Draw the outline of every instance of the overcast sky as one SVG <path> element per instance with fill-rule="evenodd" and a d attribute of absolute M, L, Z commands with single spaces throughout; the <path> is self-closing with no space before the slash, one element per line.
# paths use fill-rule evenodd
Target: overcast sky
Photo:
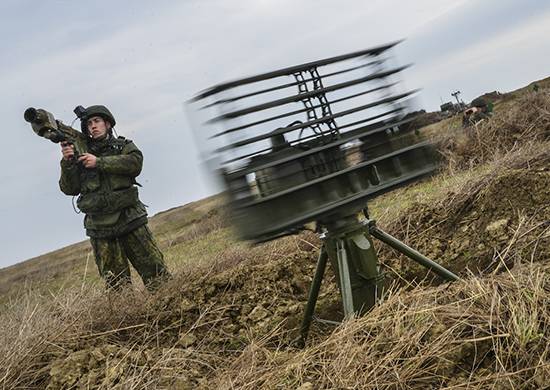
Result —
<path fill-rule="evenodd" d="M 0 268 L 84 239 L 82 216 L 74 213 L 70 197 L 63 195 L 58 188 L 60 147 L 36 136 L 22 119 L 23 111 L 30 106 L 46 108 L 67 124 L 74 119 L 73 108 L 77 105 L 105 104 L 117 118 L 117 133 L 132 139 L 145 154 L 144 169 L 138 181 L 143 184 L 140 197 L 149 206 L 149 215 L 208 196 L 216 191 L 203 172 L 183 106 L 184 102 L 199 91 L 220 82 L 295 64 L 354 51 L 406 38 L 394 51 L 398 63 L 416 63 L 404 75 L 406 88 L 423 88 L 418 101 L 423 108 L 436 110 L 441 99 L 450 100 L 450 92 L 460 88 L 464 101 L 470 101 L 481 93 L 494 90 L 507 91 L 550 75 L 550 2 L 535 0 L 431 0 L 307 1 L 267 0 L 105 1 L 83 2 L 64 0 L 51 1 L 3 0 L 0 4 L 0 108 L 3 131 L 0 178 Z"/>

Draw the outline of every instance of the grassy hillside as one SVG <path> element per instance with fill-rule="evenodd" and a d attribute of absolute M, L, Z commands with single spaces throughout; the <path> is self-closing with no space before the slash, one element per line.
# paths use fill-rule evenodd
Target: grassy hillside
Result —
<path fill-rule="evenodd" d="M 380 226 L 462 276 L 464 281 L 446 285 L 417 265 L 379 243 L 379 255 L 393 284 L 385 300 L 364 317 L 350 320 L 337 327 L 315 324 L 306 349 L 295 349 L 292 344 L 303 310 L 320 242 L 313 233 L 305 233 L 256 246 L 237 241 L 227 223 L 220 197 L 213 197 L 156 215 L 150 222 L 175 276 L 155 294 L 148 293 L 139 285 L 118 294 L 104 292 L 85 243 L 77 244 L 2 271 L 2 281 L 19 286 L 6 294 L 0 320 L 0 384 L 6 388 L 247 388 L 373 388 L 406 389 L 411 388 L 540 389 L 550 383 L 550 99 L 547 83 L 539 82 L 541 89 L 535 93 L 529 87 L 504 96 L 492 118 L 464 131 L 456 117 L 429 126 L 428 132 L 436 141 L 446 164 L 440 175 L 392 192 L 373 201 L 368 207 Z M 319 298 L 318 313 L 321 318 L 340 319 L 337 289 L 330 271 Z"/>
<path fill-rule="evenodd" d="M 11 297 L 27 290 L 31 287 L 55 290 L 84 282 L 99 281 L 94 260 L 89 241 L 86 240 L 8 267 L 0 269 L 0 302 L 6 302 Z M 176 246 L 190 240 L 190 237 L 202 234 L 202 232 L 197 230 L 197 226 L 207 225 L 197 223 L 206 219 L 215 224 L 215 218 L 209 218 L 214 210 L 222 205 L 222 198 L 219 194 L 202 200 L 161 212 L 150 218 L 149 225 L 160 245 L 165 251 L 170 247 L 168 257 L 177 255 Z"/>

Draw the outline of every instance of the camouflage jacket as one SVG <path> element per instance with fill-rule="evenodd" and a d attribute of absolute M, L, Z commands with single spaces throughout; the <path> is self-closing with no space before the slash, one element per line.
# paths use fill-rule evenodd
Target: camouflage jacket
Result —
<path fill-rule="evenodd" d="M 90 153 L 97 157 L 97 168 L 90 169 L 84 168 L 81 164 L 61 159 L 61 177 L 59 183 L 61 191 L 68 195 L 78 195 L 77 205 L 81 211 L 85 213 L 84 226 L 88 236 L 98 238 L 122 236 L 147 222 L 147 214 L 144 206 L 139 199 L 135 179 L 142 170 L 143 155 L 133 142 L 122 137 L 116 138 L 111 135 L 106 139 L 97 141 L 91 140 L 88 145 Z"/>

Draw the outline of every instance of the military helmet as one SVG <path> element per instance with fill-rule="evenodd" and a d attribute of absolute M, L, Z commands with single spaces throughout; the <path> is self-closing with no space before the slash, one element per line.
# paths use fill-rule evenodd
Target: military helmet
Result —
<path fill-rule="evenodd" d="M 97 116 L 101 117 L 107 121 L 111 124 L 111 128 L 115 126 L 116 122 L 114 117 L 112 113 L 110 112 L 108 108 L 102 105 L 93 105 L 86 108 L 82 116 L 80 117 L 81 121 L 81 129 L 84 134 L 88 134 L 88 130 L 87 123 L 88 119 Z"/>

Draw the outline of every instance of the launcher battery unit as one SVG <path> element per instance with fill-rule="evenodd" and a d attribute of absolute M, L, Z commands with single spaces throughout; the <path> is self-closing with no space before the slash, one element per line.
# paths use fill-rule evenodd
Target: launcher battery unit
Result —
<path fill-rule="evenodd" d="M 375 237 L 448 280 L 458 280 L 457 276 L 378 228 L 366 212 L 369 199 L 432 174 L 439 167 L 432 143 L 420 136 L 413 124 L 414 116 L 410 114 L 410 98 L 416 91 L 398 92 L 395 77 L 408 66 L 392 66 L 389 51 L 396 42 L 377 47 L 282 69 L 214 86 L 196 95 L 191 103 L 201 105 L 199 112 L 206 113 L 207 120 L 196 135 L 204 139 L 209 148 L 209 156 L 226 187 L 233 221 L 242 238 L 258 242 L 266 241 L 301 231 L 306 223 L 315 222 L 323 242 L 301 329 L 301 341 L 305 342 L 314 314 L 314 310 L 327 262 L 331 263 L 337 278 L 345 316 L 360 314 L 372 307 L 383 295 L 385 282 L 373 243 Z"/>

